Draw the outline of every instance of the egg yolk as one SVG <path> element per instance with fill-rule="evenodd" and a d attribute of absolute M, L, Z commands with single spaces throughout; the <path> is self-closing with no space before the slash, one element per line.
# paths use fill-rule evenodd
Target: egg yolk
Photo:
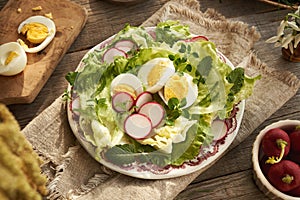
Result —
<path fill-rule="evenodd" d="M 174 98 L 181 100 L 187 96 L 188 90 L 188 82 L 186 78 L 186 77 L 178 75 L 179 74 L 174 74 L 168 81 L 165 86 L 164 89 L 164 96 L 167 102 L 170 98 L 176 97 Z"/>
<path fill-rule="evenodd" d="M 168 63 L 164 61 L 161 61 L 154 66 L 152 68 L 147 77 L 147 81 L 149 86 L 152 86 L 156 84 L 160 79 L 165 70 L 168 65 Z"/>
<path fill-rule="evenodd" d="M 15 58 L 19 56 L 19 54 L 17 52 L 13 51 L 11 51 L 8 55 L 5 61 L 5 65 L 7 65 Z"/>
<path fill-rule="evenodd" d="M 26 24 L 22 27 L 21 32 L 22 34 L 27 36 L 27 40 L 34 44 L 37 44 L 42 43 L 49 34 L 48 27 L 43 24 L 35 22 L 34 22 Z"/>
<path fill-rule="evenodd" d="M 126 84 L 120 84 L 118 85 L 113 88 L 113 92 L 114 94 L 120 92 L 126 92 L 130 94 L 135 100 L 137 96 L 135 90 L 135 89 L 130 86 Z"/>

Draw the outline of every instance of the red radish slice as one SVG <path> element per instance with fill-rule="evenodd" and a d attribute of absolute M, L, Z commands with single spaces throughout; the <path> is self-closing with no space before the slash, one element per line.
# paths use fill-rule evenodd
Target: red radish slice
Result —
<path fill-rule="evenodd" d="M 128 111 L 133 107 L 134 103 L 134 99 L 129 93 L 125 92 L 117 92 L 112 98 L 112 108 L 117 112 L 124 112 Z"/>
<path fill-rule="evenodd" d="M 78 95 L 77 97 L 73 98 L 71 102 L 71 106 L 70 106 L 72 111 L 74 114 L 79 116 L 79 112 L 75 110 L 78 110 L 80 107 L 80 100 Z"/>
<path fill-rule="evenodd" d="M 126 53 L 128 52 L 133 48 L 127 47 L 117 47 L 119 48 L 115 48 Z"/>
<path fill-rule="evenodd" d="M 124 124 L 124 129 L 127 134 L 131 137 L 135 139 L 143 139 L 145 138 L 151 133 L 152 129 L 152 125 L 150 120 L 147 116 L 140 114 L 133 114 L 129 116 L 128 116 L 125 121 Z"/>
<path fill-rule="evenodd" d="M 224 121 L 220 120 L 216 119 L 218 120 L 213 121 L 211 128 L 211 130 L 214 136 L 214 140 L 217 141 L 221 140 L 226 137 L 226 136 L 228 129 L 227 125 Z"/>
<path fill-rule="evenodd" d="M 122 41 L 118 41 L 115 45 L 115 49 L 116 48 L 125 52 L 127 52 L 131 50 L 136 47 L 136 45 L 133 41 L 129 40 L 120 40 Z"/>
<path fill-rule="evenodd" d="M 146 30 L 149 35 L 155 40 L 156 40 L 156 35 L 155 28 L 153 27 L 149 27 L 151 28 L 147 28 L 147 30 Z"/>
<path fill-rule="evenodd" d="M 135 105 L 139 108 L 140 107 L 146 103 L 151 102 L 153 99 L 152 94 L 150 92 L 144 91 L 146 92 L 142 92 L 141 95 L 140 93 L 136 99 Z"/>
<path fill-rule="evenodd" d="M 217 54 L 222 62 L 226 63 L 226 58 L 219 52 L 217 52 Z"/>
<path fill-rule="evenodd" d="M 160 125 L 160 124 L 164 118 L 165 114 L 165 111 L 163 107 L 159 103 L 153 102 L 148 102 L 141 106 L 138 112 L 138 113 L 146 115 L 151 121 L 153 128 L 154 128 Z"/>
<path fill-rule="evenodd" d="M 203 36 L 196 36 L 195 37 L 185 40 L 187 42 L 204 41 L 209 41 L 209 39 L 207 37 Z"/>
<path fill-rule="evenodd" d="M 120 56 L 127 57 L 126 53 L 123 51 L 119 49 L 113 47 L 113 48 L 108 49 L 104 54 L 103 57 L 103 61 L 107 62 L 108 63 L 112 63 L 114 61 L 115 57 Z"/>

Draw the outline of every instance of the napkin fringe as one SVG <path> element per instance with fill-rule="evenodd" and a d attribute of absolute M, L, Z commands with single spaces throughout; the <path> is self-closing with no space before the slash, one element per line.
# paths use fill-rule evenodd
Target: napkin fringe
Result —
<path fill-rule="evenodd" d="M 183 5 L 189 9 L 192 9 L 196 11 L 200 11 L 200 5 L 198 1 L 196 0 L 174 0 L 169 2 L 172 3 L 170 2 L 178 4 L 181 5 Z"/>
<path fill-rule="evenodd" d="M 75 190 L 70 190 L 67 195 L 67 199 L 75 199 L 80 197 L 88 193 L 92 190 L 97 187 L 101 184 L 103 183 L 111 177 L 109 174 L 95 174 L 93 177 L 88 180 L 87 184 L 84 184 L 80 186 L 81 187 Z"/>
<path fill-rule="evenodd" d="M 289 71 L 285 70 L 276 70 L 273 68 L 268 67 L 266 64 L 259 59 L 252 53 L 250 56 L 250 64 L 251 66 L 255 66 L 260 70 L 269 74 L 271 74 L 275 77 L 277 77 L 277 79 L 292 88 L 293 88 L 294 92 L 296 93 L 300 87 L 300 80 L 297 78 L 298 77 Z"/>
<path fill-rule="evenodd" d="M 69 148 L 67 153 L 62 156 L 64 158 L 63 163 L 55 167 L 55 175 L 53 179 L 48 185 L 47 187 L 49 191 L 48 199 L 54 200 L 63 199 L 63 194 L 58 190 L 57 186 L 60 181 L 63 174 L 65 170 L 70 163 L 71 159 L 76 152 L 80 149 L 80 148 L 79 144 L 78 146 L 74 146 Z"/>
<path fill-rule="evenodd" d="M 226 20 L 225 16 L 215 10 L 216 9 L 211 8 L 207 8 L 207 10 L 203 13 L 204 15 L 204 17 L 211 18 L 209 19 L 224 21 L 222 22 L 226 21 Z"/>
<path fill-rule="evenodd" d="M 204 25 L 204 27 L 210 28 L 211 29 L 215 29 L 219 31 L 229 31 L 235 33 L 239 33 L 244 35 L 244 39 L 250 37 L 249 40 L 250 41 L 253 39 L 254 42 L 258 40 L 261 36 L 260 34 L 254 26 L 250 27 L 249 26 L 249 25 L 245 23 L 240 21 L 236 21 L 226 20 L 225 16 L 224 16 L 214 9 L 207 9 L 205 13 L 201 13 L 199 10 L 199 13 L 195 13 L 195 9 L 184 9 L 183 10 L 182 5 L 178 7 L 179 3 L 170 2 L 169 6 L 163 7 L 164 11 L 162 16 L 161 17 L 157 16 L 157 20 L 162 21 L 168 20 L 168 15 L 169 17 L 172 13 L 182 17 L 183 16 L 197 23 Z"/>

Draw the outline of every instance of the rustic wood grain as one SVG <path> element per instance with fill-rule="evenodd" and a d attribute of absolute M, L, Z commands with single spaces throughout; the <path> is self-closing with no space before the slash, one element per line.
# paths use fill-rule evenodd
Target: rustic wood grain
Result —
<path fill-rule="evenodd" d="M 122 29 L 125 23 L 129 23 L 133 25 L 139 25 L 149 17 L 163 5 L 167 0 L 150 0 L 139 3 L 126 6 L 111 4 L 105 1 L 97 0 L 73 0 L 77 3 L 83 6 L 88 12 L 88 19 L 86 25 L 66 54 L 58 64 L 50 78 L 34 101 L 30 104 L 26 105 L 9 105 L 10 109 L 16 117 L 22 128 L 27 125 L 30 121 L 47 107 L 59 96 L 65 91 L 67 84 L 64 78 L 67 72 L 74 70 L 84 54 L 92 47 L 108 37 Z M 267 199 L 262 192 L 260 192 L 253 181 L 252 174 L 252 166 L 251 157 L 252 145 L 258 132 L 266 126 L 273 122 L 284 119 L 296 119 L 300 120 L 300 90 L 298 93 L 292 98 L 280 109 L 261 125 L 243 142 L 235 148 L 230 151 L 214 165 L 191 183 L 176 199 L 240 199 L 244 200 L 261 199 Z M 255 45 L 253 50 L 257 57 L 271 67 L 281 70 L 287 70 L 293 73 L 300 79 L 300 64 L 288 62 L 281 57 L 281 53 L 279 48 L 274 48 L 272 44 L 265 43 L 266 39 L 272 36 L 276 33 L 277 26 L 281 20 L 289 10 L 283 10 L 273 6 L 257 1 L 232 0 L 228 1 L 210 0 L 199 0 L 201 7 L 203 11 L 209 8 L 213 8 L 231 20 L 239 20 L 257 27 L 261 34 L 261 38 Z M 7 0 L 0 0 L 0 9 L 4 6 Z"/>
<path fill-rule="evenodd" d="M 0 44 L 16 41 L 21 36 L 17 33 L 17 29 L 20 23 L 29 17 L 37 15 L 44 15 L 51 12 L 53 16 L 53 20 L 56 27 L 56 33 L 54 38 L 50 44 L 43 50 L 37 53 L 27 53 L 27 64 L 23 72 L 13 76 L 0 76 L 0 102 L 7 104 L 26 103 L 30 103 L 33 101 L 52 73 L 61 59 L 78 35 L 83 27 L 87 19 L 87 14 L 83 7 L 67 0 L 56 1 L 36 0 L 29 1 L 19 0 L 20 1 L 10 0 L 2 10 L 0 16 Z M 42 11 L 34 11 L 31 9 L 37 6 L 42 6 Z M 20 8 L 21 12 L 16 11 Z"/>

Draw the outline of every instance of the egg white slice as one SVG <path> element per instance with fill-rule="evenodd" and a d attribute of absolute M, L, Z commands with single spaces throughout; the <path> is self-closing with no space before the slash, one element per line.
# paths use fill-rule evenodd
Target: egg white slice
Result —
<path fill-rule="evenodd" d="M 20 39 L 18 39 L 18 41 L 23 47 L 26 52 L 31 53 L 36 53 L 42 50 L 47 47 L 47 46 L 53 39 L 55 35 L 56 31 L 56 27 L 54 21 L 46 17 L 42 16 L 33 16 L 28 18 L 21 23 L 18 28 L 18 33 L 20 34 L 23 26 L 29 23 L 34 23 L 32 22 L 40 23 L 46 26 L 48 30 L 48 35 L 43 42 L 38 45 L 38 46 L 30 48 L 27 44 L 26 46 L 25 42 Z"/>
<path fill-rule="evenodd" d="M 137 76 L 143 83 L 147 91 L 152 92 L 150 93 L 155 93 L 162 89 L 165 84 L 169 78 L 170 77 L 175 73 L 175 68 L 172 61 L 168 58 L 155 58 L 142 65 L 140 69 Z M 156 77 L 154 78 L 158 77 L 159 79 L 154 85 L 150 85 L 148 82 L 149 80 L 149 76 Z M 163 63 L 163 67 L 159 70 L 154 70 L 154 68 L 158 65 L 160 65 L 160 63 Z M 151 73 L 155 73 L 156 74 L 151 74 Z"/>
<path fill-rule="evenodd" d="M 27 62 L 27 56 L 24 50 L 21 45 L 16 42 L 11 42 L 3 44 L 0 47 L 0 75 L 8 76 L 12 76 L 17 74 L 23 71 L 26 66 Z M 11 51 L 16 53 L 16 56 L 7 64 L 5 64 L 6 61 Z"/>
<path fill-rule="evenodd" d="M 187 86 L 187 91 L 181 91 L 179 92 L 184 93 L 186 92 L 186 97 L 185 95 L 186 101 L 186 105 L 181 108 L 183 109 L 187 108 L 189 107 L 194 104 L 194 103 L 197 99 L 198 95 L 198 88 L 196 84 L 194 83 L 193 82 L 193 77 L 190 75 L 186 73 L 183 73 L 183 75 L 186 79 L 188 85 Z M 166 104 L 168 104 L 168 101 L 165 96 L 164 91 L 164 87 L 163 89 L 159 91 L 159 95 L 165 103 Z M 176 86 L 175 84 L 174 86 L 169 82 L 172 81 L 172 76 L 167 82 L 165 86 L 171 87 L 171 89 L 175 90 L 179 88 L 175 88 Z"/>
<path fill-rule="evenodd" d="M 121 74 L 120 74 L 113 79 L 111 83 L 111 95 L 113 96 L 116 91 L 115 92 L 115 88 L 121 85 L 128 86 L 129 88 L 127 89 L 131 89 L 130 88 L 134 90 L 134 94 L 132 96 L 135 98 L 144 91 L 143 90 L 143 89 L 141 81 L 134 75 L 129 73 L 123 73 Z M 133 92 L 131 91 L 127 91 L 125 86 L 125 88 L 121 91 L 123 92 L 127 92 L 130 94 Z"/>

